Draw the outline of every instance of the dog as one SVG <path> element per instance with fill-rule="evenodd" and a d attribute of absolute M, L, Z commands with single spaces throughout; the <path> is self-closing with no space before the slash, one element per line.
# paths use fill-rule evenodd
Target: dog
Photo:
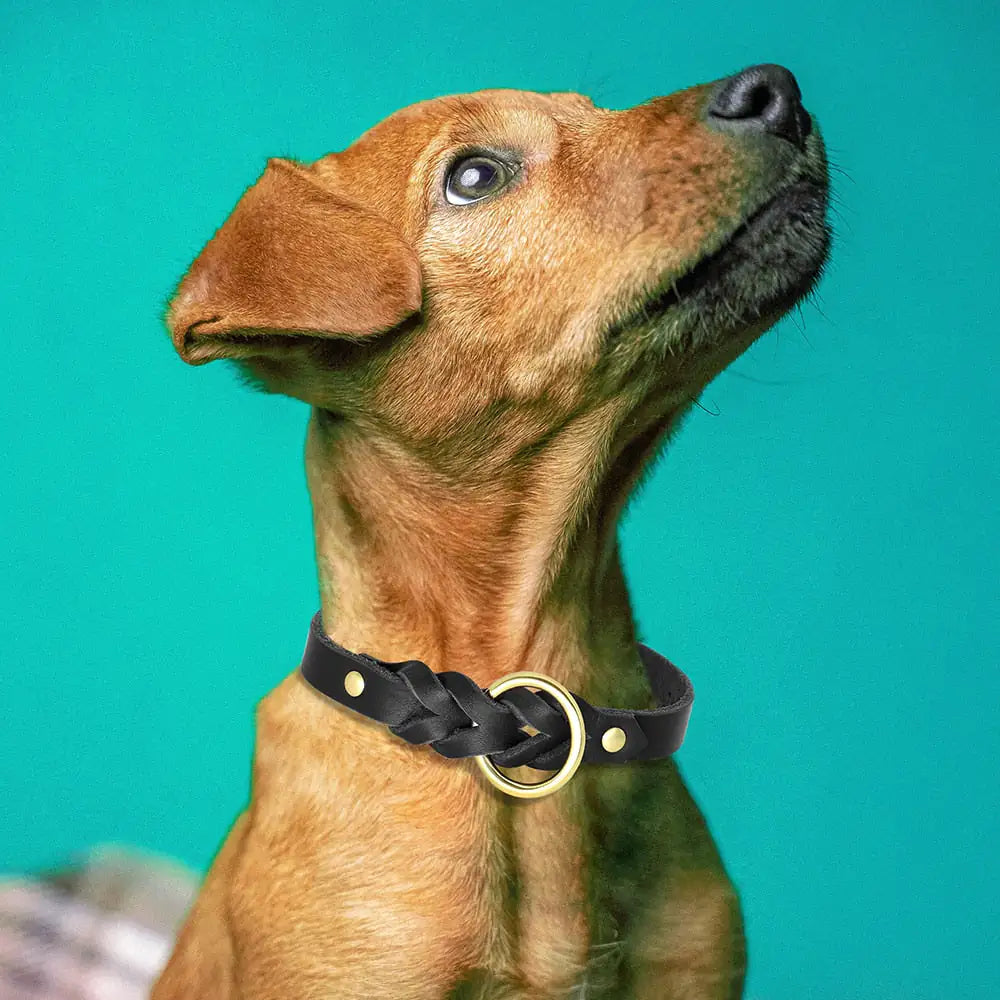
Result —
<path fill-rule="evenodd" d="M 593 704 L 646 709 L 654 704 L 640 657 L 616 531 L 626 503 L 707 383 L 814 287 L 828 255 L 828 173 L 822 139 L 790 71 L 769 63 L 624 110 L 604 110 L 578 94 L 492 90 L 425 101 L 392 114 L 346 149 L 308 164 L 273 158 L 191 266 L 168 307 L 167 323 L 177 352 L 190 365 L 231 359 L 249 386 L 309 403 L 306 455 L 324 629 L 337 644 L 388 661 L 418 659 L 436 671 L 461 671 L 484 688 L 509 671 L 537 670 Z M 730 998 L 742 995 L 746 951 L 739 901 L 703 817 L 671 759 L 582 768 L 558 793 L 533 800 L 511 799 L 492 788 L 470 760 L 450 760 L 397 738 L 382 725 L 317 694 L 296 671 L 258 706 L 251 800 L 220 848 L 153 994 L 153 998 L 463 1000 Z M 528 782 L 540 772 L 522 766 L 508 773 Z"/>

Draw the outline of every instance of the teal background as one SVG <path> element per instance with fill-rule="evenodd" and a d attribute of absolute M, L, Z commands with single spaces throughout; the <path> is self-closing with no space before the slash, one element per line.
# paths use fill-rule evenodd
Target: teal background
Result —
<path fill-rule="evenodd" d="M 98 841 L 121 840 L 171 854 L 203 870 L 246 795 L 254 702 L 296 665 L 317 597 L 303 459 L 305 405 L 246 392 L 224 364 L 191 370 L 174 357 L 159 319 L 173 284 L 271 154 L 310 159 L 341 147 L 396 108 L 426 97 L 493 86 L 579 90 L 618 108 L 766 60 L 791 66 L 822 125 L 835 165 L 837 246 L 817 303 L 782 323 L 713 383 L 628 516 L 622 536 L 643 636 L 693 675 L 699 697 L 680 761 L 743 895 L 750 942 L 749 998 L 994 998 L 1000 995 L 1000 866 L 996 839 L 1000 701 L 997 661 L 997 426 L 998 10 L 994 3 L 664 3 L 472 5 L 245 3 L 229 6 L 181 3 L 2 5 L 0 55 L 3 522 L 7 567 L 0 580 L 0 867 L 14 872 L 56 863 Z"/>

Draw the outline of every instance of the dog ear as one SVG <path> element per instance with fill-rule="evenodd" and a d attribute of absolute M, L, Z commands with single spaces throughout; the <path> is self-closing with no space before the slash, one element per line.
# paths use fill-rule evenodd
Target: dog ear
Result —
<path fill-rule="evenodd" d="M 170 305 L 166 319 L 177 351 L 186 362 L 199 365 L 218 358 L 246 357 L 274 350 L 276 338 L 265 334 L 305 334 L 320 337 L 362 337 L 391 328 L 421 308 L 421 272 L 414 251 L 385 218 L 323 187 L 308 168 L 283 159 L 271 159 L 260 179 L 246 191 L 234 210 L 192 264 Z"/>

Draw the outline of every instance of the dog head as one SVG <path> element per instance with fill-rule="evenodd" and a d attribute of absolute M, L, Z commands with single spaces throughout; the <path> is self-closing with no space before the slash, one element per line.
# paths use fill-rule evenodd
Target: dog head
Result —
<path fill-rule="evenodd" d="M 705 384 L 806 293 L 819 276 L 828 251 L 827 172 L 823 145 L 814 120 L 803 110 L 795 79 L 779 66 L 757 66 L 729 78 L 622 110 L 604 110 L 578 94 L 488 91 L 422 102 L 393 114 L 346 149 L 308 165 L 273 159 L 192 265 L 170 305 L 168 322 L 176 349 L 188 364 L 234 359 L 254 386 L 300 398 L 327 413 L 374 424 L 443 459 L 458 448 L 504 439 L 508 457 L 583 408 L 619 399 L 619 411 L 663 413 L 695 398 Z"/>

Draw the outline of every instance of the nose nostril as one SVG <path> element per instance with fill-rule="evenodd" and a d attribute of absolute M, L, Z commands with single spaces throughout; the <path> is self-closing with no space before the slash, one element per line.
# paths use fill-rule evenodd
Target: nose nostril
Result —
<path fill-rule="evenodd" d="M 765 83 L 760 83 L 753 88 L 748 96 L 747 111 L 746 117 L 759 117 L 763 115 L 772 101 L 772 92 L 769 86 Z"/>

